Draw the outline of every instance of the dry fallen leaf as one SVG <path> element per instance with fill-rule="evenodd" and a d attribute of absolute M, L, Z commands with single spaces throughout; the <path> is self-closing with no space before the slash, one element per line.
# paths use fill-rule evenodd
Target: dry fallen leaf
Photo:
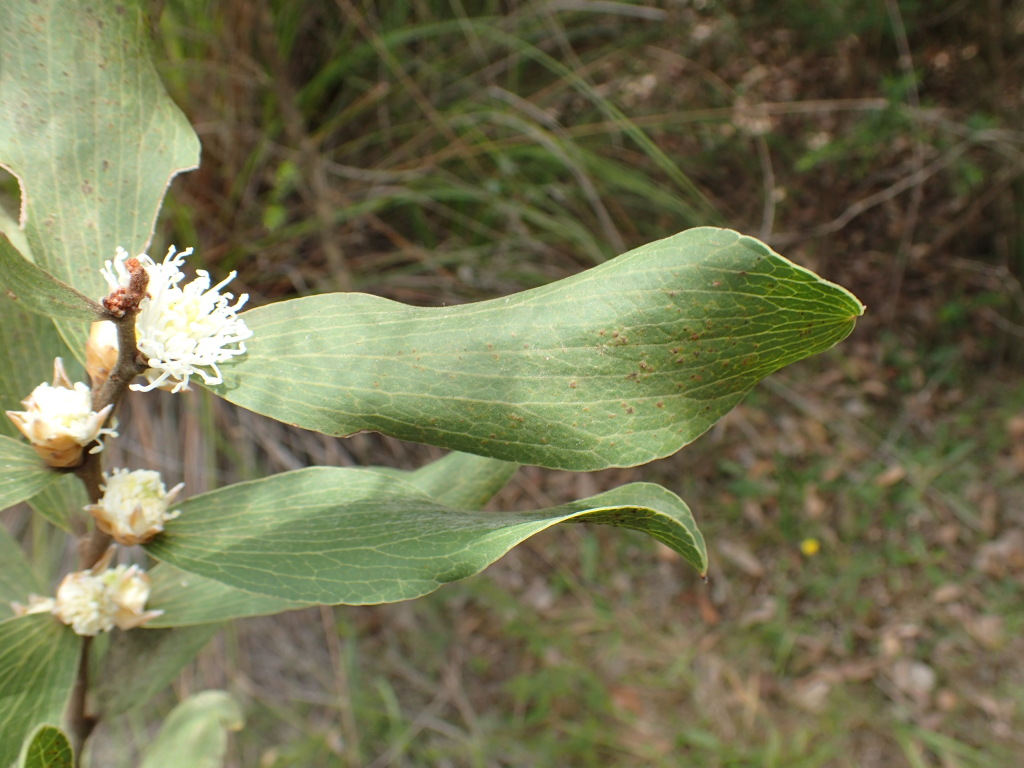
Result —
<path fill-rule="evenodd" d="M 814 674 L 795 682 L 793 688 L 790 692 L 789 697 L 795 705 L 808 712 L 816 714 L 822 712 L 825 708 L 832 685 L 829 681 L 818 675 Z"/>
<path fill-rule="evenodd" d="M 906 469 L 900 465 L 896 464 L 890 466 L 873 479 L 873 484 L 879 487 L 890 487 L 900 482 L 906 477 L 907 473 Z"/>
<path fill-rule="evenodd" d="M 987 650 L 994 650 L 1003 646 L 1006 639 L 1004 618 L 997 615 L 990 614 L 986 615 L 973 617 L 967 620 L 964 625 L 967 632 L 977 643 Z"/>
<path fill-rule="evenodd" d="M 920 661 L 909 659 L 899 659 L 894 662 L 890 671 L 891 680 L 897 689 L 908 696 L 919 706 L 926 706 L 931 693 L 935 687 L 937 680 L 936 672 L 932 667 Z"/>
<path fill-rule="evenodd" d="M 746 575 L 755 578 L 761 578 L 766 574 L 766 568 L 746 545 L 734 540 L 722 539 L 717 542 L 715 546 L 721 557 L 734 565 Z"/>
<path fill-rule="evenodd" d="M 816 484 L 810 483 L 805 487 L 804 498 L 804 512 L 808 519 L 813 520 L 820 519 L 824 514 L 827 508 L 826 502 L 822 498 Z"/>
<path fill-rule="evenodd" d="M 965 591 L 961 585 L 953 583 L 946 583 L 936 588 L 933 592 L 931 597 L 932 601 L 938 604 L 947 604 L 959 599 L 964 595 Z"/>
<path fill-rule="evenodd" d="M 980 546 L 973 563 L 974 568 L 992 577 L 1003 577 L 1015 572 L 1024 572 L 1024 530 L 1018 529 L 1011 529 L 992 541 Z"/>

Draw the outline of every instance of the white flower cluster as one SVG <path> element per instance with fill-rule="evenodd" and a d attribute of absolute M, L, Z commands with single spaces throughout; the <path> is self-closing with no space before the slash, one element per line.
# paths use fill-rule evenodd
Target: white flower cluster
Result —
<path fill-rule="evenodd" d="M 54 384 L 41 383 L 22 403 L 26 411 L 6 411 L 7 416 L 29 440 L 38 454 L 51 467 L 72 467 L 80 463 L 84 447 L 98 440 L 102 435 L 116 436 L 115 427 L 103 427 L 113 407 L 109 404 L 98 412 L 92 411 L 92 392 L 88 386 L 80 382 L 72 384 L 63 368 L 61 358 L 54 361 Z M 98 442 L 89 452 L 95 453 L 103 449 L 102 443 Z"/>
<path fill-rule="evenodd" d="M 103 498 L 97 503 L 86 506 L 85 510 L 92 514 L 101 530 L 110 535 L 119 543 L 129 546 L 146 543 L 163 530 L 165 522 L 180 516 L 180 510 L 168 511 L 169 506 L 174 502 L 185 484 L 181 483 L 168 492 L 158 472 L 150 470 L 138 470 L 116 469 L 110 476 L 104 475 Z"/>
<path fill-rule="evenodd" d="M 150 592 L 149 577 L 136 565 L 129 566 L 121 565 L 115 568 L 96 573 L 89 571 L 74 572 L 66 576 L 57 591 L 53 614 L 80 635 L 94 635 L 102 631 L 109 631 L 115 626 L 121 629 L 134 628 L 163 613 L 159 611 L 143 611 Z"/>
<path fill-rule="evenodd" d="M 149 576 L 137 565 L 108 568 L 116 547 L 110 547 L 93 569 L 67 574 L 60 585 L 55 598 L 30 597 L 28 607 L 13 604 L 17 614 L 50 612 L 80 635 L 94 635 L 117 627 L 123 630 L 140 626 L 163 612 L 144 610 L 150 591 Z M 98 527 L 120 544 L 133 545 L 147 542 L 163 529 L 164 523 L 179 516 L 181 510 L 167 511 L 185 484 L 179 484 L 168 493 L 158 472 L 147 470 L 130 471 L 120 468 L 108 476 L 104 474 L 103 497 L 98 503 L 84 507 L 95 518 Z"/>
<path fill-rule="evenodd" d="M 176 392 L 187 389 L 191 375 L 199 375 L 207 385 L 223 383 L 219 364 L 245 352 L 244 341 L 253 335 L 237 313 L 249 297 L 244 293 L 232 305 L 233 294 L 219 291 L 237 275 L 233 271 L 223 281 L 211 287 L 209 272 L 196 270 L 197 277 L 183 287 L 178 286 L 186 276 L 180 269 L 192 248 L 178 253 L 171 246 L 162 263 L 156 263 L 145 253 L 137 257 L 149 278 L 147 296 L 140 303 L 136 323 L 137 346 L 150 367 L 144 374 L 149 384 L 133 384 L 132 389 L 146 391 L 160 387 Z M 120 247 L 114 261 L 107 261 L 102 273 L 111 290 L 129 287 L 130 275 L 125 263 L 131 256 Z M 117 338 L 111 333 L 115 347 Z"/>
<path fill-rule="evenodd" d="M 16 614 L 51 613 L 79 635 L 93 636 L 99 633 L 112 630 L 115 626 L 123 630 L 137 627 L 162 614 L 162 611 L 144 611 L 150 592 L 150 579 L 137 565 L 121 565 L 111 569 L 107 568 L 113 553 L 112 548 L 93 569 L 70 573 L 65 576 L 57 591 L 56 598 L 43 598 L 32 596 L 27 607 L 14 604 Z"/>

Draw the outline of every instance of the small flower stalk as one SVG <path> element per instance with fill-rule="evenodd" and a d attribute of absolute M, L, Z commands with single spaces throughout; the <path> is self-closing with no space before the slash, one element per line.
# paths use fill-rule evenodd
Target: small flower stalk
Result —
<path fill-rule="evenodd" d="M 89 453 L 96 453 L 102 450 L 101 436 L 117 437 L 116 429 L 103 427 L 114 406 L 110 404 L 97 412 L 92 410 L 92 392 L 88 386 L 80 382 L 72 384 L 64 370 L 61 359 L 57 358 L 54 364 L 54 377 L 52 385 L 44 383 L 35 388 L 29 397 L 22 401 L 25 411 L 6 411 L 7 415 L 29 441 L 46 464 L 60 469 L 80 465 L 85 447 L 95 442 Z"/>
<path fill-rule="evenodd" d="M 215 385 L 223 382 L 219 364 L 245 353 L 244 341 L 253 335 L 237 313 L 249 298 L 244 293 L 232 304 L 233 294 L 220 292 L 237 274 L 232 271 L 226 279 L 212 286 L 208 271 L 196 270 L 196 278 L 183 286 L 178 285 L 186 278 L 180 268 L 193 249 L 178 252 L 171 246 L 162 263 L 155 263 L 146 253 L 132 258 L 120 247 L 114 260 L 107 262 L 102 272 L 112 292 L 109 298 L 119 307 L 122 299 L 139 297 L 136 332 L 138 350 L 149 366 L 144 374 L 147 384 L 133 384 L 131 388 L 140 391 L 162 388 L 177 392 L 188 389 L 191 376 L 199 376 L 205 384 Z M 105 367 L 109 375 L 110 359 L 116 359 L 116 335 L 109 329 L 97 330 L 95 326 L 97 371 Z M 138 293 L 140 266 L 147 276 L 145 296 Z M 100 351 L 109 347 L 112 338 L 114 345 L 114 358 Z"/>
<path fill-rule="evenodd" d="M 100 487 L 105 493 L 98 503 L 87 505 L 84 509 L 93 516 L 99 529 L 111 536 L 118 543 L 130 546 L 148 542 L 164 529 L 164 523 L 181 515 L 179 510 L 169 511 L 185 484 L 178 484 L 168 492 L 158 472 L 150 470 L 138 470 L 116 469 L 110 476 L 104 475 L 104 482 Z"/>

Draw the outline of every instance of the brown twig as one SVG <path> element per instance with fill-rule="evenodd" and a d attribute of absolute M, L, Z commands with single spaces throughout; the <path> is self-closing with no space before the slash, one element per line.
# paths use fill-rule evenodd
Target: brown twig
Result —
<path fill-rule="evenodd" d="M 105 319 L 115 323 L 118 337 L 118 358 L 108 377 L 93 393 L 92 409 L 97 412 L 112 404 L 109 421 L 132 381 L 148 368 L 137 347 L 136 322 L 140 302 L 145 298 L 149 277 L 137 259 L 128 259 L 126 265 L 131 276 L 128 288 L 117 288 L 102 303 L 106 311 Z M 80 764 L 83 746 L 98 723 L 98 718 L 87 713 L 87 696 L 89 688 L 89 659 L 92 637 L 84 636 L 81 644 L 77 672 L 68 707 L 68 721 L 76 765 Z M 112 544 L 112 537 L 96 528 L 78 538 L 77 546 L 80 571 L 95 567 Z M 90 503 L 98 503 L 102 497 L 102 453 L 85 453 L 82 462 L 73 472 L 84 483 Z"/>
<path fill-rule="evenodd" d="M 84 635 L 80 649 L 78 671 L 72 691 L 68 707 L 68 723 L 76 767 L 80 765 L 84 743 L 98 724 L 98 718 L 86 713 L 86 700 L 89 684 L 89 655 L 93 637 Z"/>
<path fill-rule="evenodd" d="M 108 405 L 118 403 L 134 379 L 149 367 L 138 350 L 135 327 L 135 312 L 128 312 L 122 318 L 110 317 L 117 327 L 118 341 L 118 358 L 108 377 L 99 388 L 93 392 L 93 410 L 97 412 Z"/>

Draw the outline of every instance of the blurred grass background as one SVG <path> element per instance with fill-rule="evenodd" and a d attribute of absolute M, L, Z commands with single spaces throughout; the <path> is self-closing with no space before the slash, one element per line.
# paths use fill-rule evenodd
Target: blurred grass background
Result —
<path fill-rule="evenodd" d="M 154 34 L 164 78 L 203 140 L 202 167 L 174 182 L 161 225 L 161 240 L 195 248 L 215 275 L 238 269 L 234 291 L 251 293 L 253 304 L 327 290 L 359 290 L 425 306 L 500 296 L 575 273 L 647 241 L 699 224 L 726 225 L 763 238 L 785 255 L 854 290 L 870 309 L 852 336 L 832 352 L 776 374 L 695 446 L 646 467 L 583 475 L 523 468 L 495 504 L 533 508 L 640 478 L 662 482 L 689 501 L 708 539 L 714 567 L 705 586 L 672 555 L 639 535 L 571 527 L 539 535 L 481 575 L 409 604 L 304 611 L 235 623 L 222 632 L 165 698 L 98 732 L 93 765 L 127 766 L 176 697 L 211 687 L 228 688 L 245 702 L 248 726 L 231 741 L 230 766 L 255 766 L 502 766 L 1012 766 L 1024 751 L 1024 377 L 1022 65 L 1024 10 L 1019 3 L 903 0 L 601 2 L 597 0 L 319 0 L 165 0 L 153 9 Z M 193 493 L 242 477 L 314 464 L 419 466 L 441 452 L 371 435 L 335 441 L 236 411 L 199 394 L 161 399 L 159 412 L 122 416 L 135 431 L 113 448 L 129 466 L 144 461 Z"/>

